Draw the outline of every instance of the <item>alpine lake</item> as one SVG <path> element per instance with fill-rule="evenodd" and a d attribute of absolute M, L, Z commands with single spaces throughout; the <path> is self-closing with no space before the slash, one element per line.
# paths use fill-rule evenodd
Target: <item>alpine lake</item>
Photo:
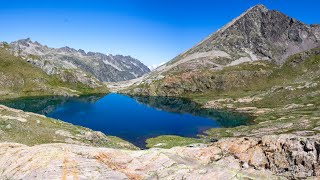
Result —
<path fill-rule="evenodd" d="M 106 95 L 92 95 L 76 97 L 63 97 L 59 96 L 37 97 L 31 97 L 0 101 L 0 104 L 25 111 L 32 112 L 40 114 L 74 124 L 92 129 L 96 131 L 100 131 L 106 134 L 116 136 L 128 141 L 141 148 L 144 148 L 146 139 L 162 135 L 175 135 L 185 137 L 195 137 L 210 128 L 233 127 L 252 124 L 252 118 L 238 113 L 223 111 L 219 111 L 211 109 L 203 109 L 197 104 L 186 99 L 173 98 L 169 97 L 131 97 L 123 95 L 110 93 Z"/>

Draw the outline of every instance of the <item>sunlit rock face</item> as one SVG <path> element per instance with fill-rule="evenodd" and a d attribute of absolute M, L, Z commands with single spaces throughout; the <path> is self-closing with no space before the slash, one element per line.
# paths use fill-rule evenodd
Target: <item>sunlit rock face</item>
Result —
<path fill-rule="evenodd" d="M 306 138 L 289 135 L 282 135 L 278 136 L 267 136 L 260 138 L 233 138 L 225 139 L 209 145 L 195 145 L 188 147 L 178 147 L 170 149 L 153 149 L 136 151 L 102 148 L 65 144 L 48 144 L 29 147 L 21 144 L 5 143 L 0 144 L 0 178 L 9 179 L 41 179 L 45 178 L 56 179 L 242 179 L 246 178 L 253 179 L 278 179 L 279 177 L 291 179 L 297 179 L 311 177 L 316 177 L 320 175 L 319 152 L 319 136 Z"/>

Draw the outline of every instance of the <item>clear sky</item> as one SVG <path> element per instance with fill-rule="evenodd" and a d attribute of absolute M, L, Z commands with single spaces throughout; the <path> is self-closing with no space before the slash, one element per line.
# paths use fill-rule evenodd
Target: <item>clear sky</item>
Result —
<path fill-rule="evenodd" d="M 180 53 L 186 50 L 237 16 L 250 7 L 256 4 L 262 3 L 270 9 L 276 9 L 290 16 L 309 24 L 316 23 L 320 23 L 320 0 L 186 0 L 182 1 L 174 0 L 64 0 L 0 0 L 0 41 L 5 41 L 10 42 L 15 40 L 29 37 L 33 40 L 52 47 L 58 47 L 69 46 L 78 49 L 83 49 L 86 51 L 95 51 L 110 54 L 117 54 L 130 55 L 140 60 L 147 65 L 159 64 L 169 60 Z"/>

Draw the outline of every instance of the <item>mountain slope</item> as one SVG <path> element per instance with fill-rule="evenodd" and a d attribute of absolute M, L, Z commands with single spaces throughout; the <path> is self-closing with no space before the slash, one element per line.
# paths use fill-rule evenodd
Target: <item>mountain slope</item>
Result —
<path fill-rule="evenodd" d="M 106 86 L 95 78 L 88 74 L 81 73 L 75 77 L 73 74 L 59 74 L 66 80 L 61 80 L 60 76 L 54 75 L 48 75 L 38 68 L 33 66 L 22 58 L 14 56 L 4 48 L 0 48 L 0 99 L 14 97 L 28 96 L 49 95 L 77 95 L 85 93 L 106 93 L 107 91 Z"/>
<path fill-rule="evenodd" d="M 32 41 L 28 38 L 29 39 L 24 39 L 13 42 L 7 45 L 10 49 L 14 55 L 22 57 L 35 66 L 40 68 L 44 70 L 48 75 L 56 74 L 60 74 L 65 72 L 65 71 L 78 73 L 82 71 L 82 72 L 91 74 L 101 81 L 106 82 L 110 82 L 127 80 L 137 78 L 150 71 L 146 66 L 136 59 L 129 56 L 116 55 L 116 56 L 111 55 L 107 55 L 100 53 L 90 52 L 86 53 L 85 51 L 81 50 L 76 50 L 72 48 L 68 47 L 59 48 L 57 49 L 48 47 Z"/>
<path fill-rule="evenodd" d="M 274 61 L 280 64 L 289 56 L 306 50 L 320 46 L 320 25 L 315 25 L 309 26 L 280 12 L 268 9 L 262 5 L 258 5 L 251 8 L 211 35 L 187 51 L 181 54 L 168 63 L 167 65 L 177 64 L 177 69 L 197 66 L 204 67 L 211 63 L 211 67 L 218 67 L 228 65 L 234 65 L 245 61 L 266 60 Z"/>
<path fill-rule="evenodd" d="M 152 80 L 147 78 L 127 87 L 123 90 L 121 92 L 133 95 L 154 96 L 186 96 L 198 94 L 205 96 L 209 93 L 217 95 L 220 94 L 226 94 L 235 92 L 263 90 L 274 86 L 297 82 L 309 82 L 314 79 L 316 80 L 320 73 L 319 60 L 320 48 L 316 48 L 289 57 L 283 65 L 279 66 L 270 62 L 266 61 L 245 62 L 238 65 L 225 67 L 220 70 L 203 69 L 180 73 L 175 73 L 169 72 L 165 75 L 160 75 L 161 78 Z M 312 68 L 304 68 L 304 62 L 309 66 L 313 65 Z M 288 66 L 289 61 L 296 67 L 294 68 Z M 293 62 L 291 62 L 295 57 L 299 57 Z"/>
<path fill-rule="evenodd" d="M 269 10 L 262 5 L 258 5 L 251 8 L 211 35 L 189 50 L 178 57 L 185 57 L 195 53 L 208 52 L 217 50 L 226 52 L 225 57 L 230 59 L 230 61 L 238 60 L 241 58 L 249 58 L 246 60 L 262 60 L 264 59 L 273 60 L 280 63 L 289 56 L 297 53 L 303 51 L 316 47 L 320 45 L 319 38 L 320 40 L 320 26 L 309 26 L 277 11 Z"/>
<path fill-rule="evenodd" d="M 233 87 L 237 87 L 241 85 L 241 80 L 248 81 L 252 78 L 254 79 L 266 76 L 270 73 L 268 70 L 264 71 L 240 71 L 234 72 L 226 76 L 224 69 L 231 69 L 232 67 L 245 62 L 252 62 L 262 60 L 269 62 L 268 66 L 281 66 L 286 60 L 290 56 L 313 48 L 320 47 L 320 25 L 306 25 L 277 11 L 267 9 L 262 5 L 258 5 L 251 8 L 211 35 L 193 47 L 172 60 L 136 81 L 129 89 L 130 93 L 136 94 L 168 96 L 178 96 L 184 93 L 199 92 L 212 89 L 215 90 L 215 86 L 210 85 L 210 82 L 215 81 L 219 90 L 224 90 L 226 86 Z M 211 77 L 212 73 L 221 75 Z"/>

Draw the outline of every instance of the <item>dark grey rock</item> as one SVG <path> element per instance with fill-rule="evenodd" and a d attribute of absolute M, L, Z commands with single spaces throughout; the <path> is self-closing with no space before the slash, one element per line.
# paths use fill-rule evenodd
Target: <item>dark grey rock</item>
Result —
<path fill-rule="evenodd" d="M 194 53 L 205 52 L 213 50 L 220 50 L 226 52 L 231 56 L 231 60 L 236 60 L 241 57 L 247 57 L 251 58 L 248 54 L 248 52 L 252 53 L 260 60 L 264 59 L 271 60 L 278 63 L 282 63 L 288 57 L 294 54 L 313 48 L 320 47 L 320 25 L 307 25 L 280 12 L 273 10 L 268 10 L 264 5 L 258 5 L 251 8 L 207 38 L 183 54 L 173 60 L 176 61 Z"/>

